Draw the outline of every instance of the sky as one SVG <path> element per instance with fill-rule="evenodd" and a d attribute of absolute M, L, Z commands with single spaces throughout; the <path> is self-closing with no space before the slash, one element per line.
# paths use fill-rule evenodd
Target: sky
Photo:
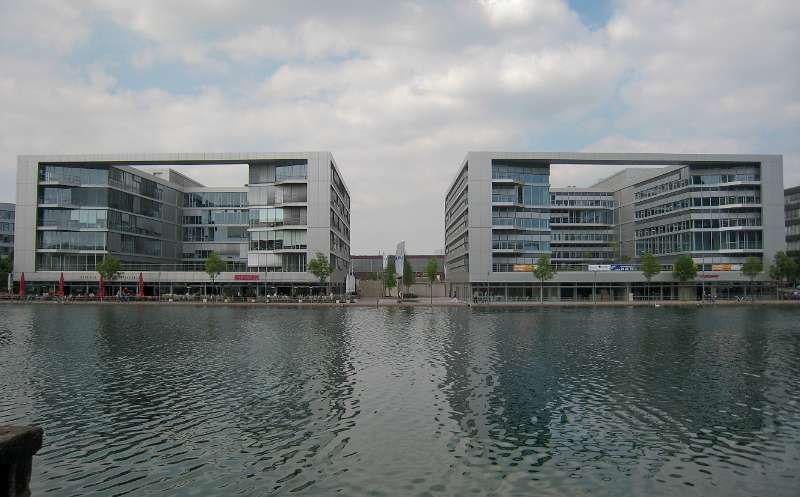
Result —
<path fill-rule="evenodd" d="M 443 248 L 443 195 L 468 150 L 726 153 L 783 153 L 785 186 L 800 185 L 800 2 L 793 0 L 475 0 L 386 1 L 146 0 L 0 0 L 0 201 L 14 201 L 16 156 L 29 153 L 333 151 L 352 196 L 352 254 L 392 251 L 398 240 L 405 240 L 409 253 L 429 253 Z M 554 166 L 551 184 L 585 186 L 615 171 L 612 167 Z M 187 172 L 205 184 L 239 185 L 245 182 L 244 168 L 205 167 Z"/>

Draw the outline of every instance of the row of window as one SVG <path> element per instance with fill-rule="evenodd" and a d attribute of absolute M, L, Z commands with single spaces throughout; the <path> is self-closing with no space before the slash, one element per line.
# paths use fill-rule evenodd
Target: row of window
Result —
<path fill-rule="evenodd" d="M 14 220 L 15 218 L 15 211 L 13 210 L 0 210 L 0 220 Z"/>
<path fill-rule="evenodd" d="M 519 229 L 536 229 L 545 230 L 549 229 L 549 219 L 537 218 L 515 218 L 493 217 L 492 222 L 492 226 L 510 226 Z"/>
<path fill-rule="evenodd" d="M 634 193 L 634 199 L 638 201 L 644 199 L 663 194 L 664 193 L 687 187 L 689 184 L 689 178 L 680 178 L 680 174 L 675 174 L 673 179 Z"/>
<path fill-rule="evenodd" d="M 330 165 L 331 181 L 332 185 L 336 190 L 342 197 L 345 205 L 349 212 L 350 206 L 350 197 L 346 190 L 345 186 L 340 177 L 334 166 L 333 162 L 331 162 Z"/>
<path fill-rule="evenodd" d="M 62 182 L 79 185 L 108 185 L 108 167 L 86 167 L 72 166 L 42 165 L 39 169 L 39 181 Z"/>
<path fill-rule="evenodd" d="M 345 254 L 349 255 L 350 251 L 349 245 L 341 238 L 332 231 L 330 231 L 330 245 L 331 251 Z"/>
<path fill-rule="evenodd" d="M 0 222 L 0 232 L 9 233 L 13 233 L 14 231 L 14 223 L 12 222 Z"/>
<path fill-rule="evenodd" d="M 39 193 L 39 203 L 67 206 L 86 207 L 108 207 L 132 213 L 165 220 L 176 223 L 177 208 L 156 201 L 116 190 L 105 188 L 64 188 L 42 187 Z"/>
<path fill-rule="evenodd" d="M 250 164 L 249 169 L 249 184 L 271 183 L 293 179 L 296 180 L 302 180 L 307 179 L 307 160 L 303 159 L 284 159 L 286 160 L 264 161 Z"/>
<path fill-rule="evenodd" d="M 493 250 L 512 250 L 520 252 L 546 252 L 550 250 L 550 243 L 546 241 L 516 240 L 493 240 L 492 245 Z"/>
<path fill-rule="evenodd" d="M 577 210 L 565 212 L 555 212 L 550 214 L 550 223 L 552 227 L 559 224 L 594 224 L 609 225 L 614 224 L 614 216 L 613 212 L 604 210 L 599 211 L 591 210 Z"/>
<path fill-rule="evenodd" d="M 247 228 L 242 226 L 213 226 L 211 227 L 182 227 L 182 240 L 189 242 L 231 241 L 232 242 L 247 240 Z"/>
<path fill-rule="evenodd" d="M 558 241 L 593 241 L 608 242 L 614 240 L 614 235 L 609 233 L 603 233 L 587 231 L 588 232 L 577 231 L 573 232 L 553 231 L 551 235 L 551 240 L 555 242 Z"/>
<path fill-rule="evenodd" d="M 171 204 L 178 205 L 178 194 L 177 190 L 167 188 L 156 182 L 129 172 L 117 168 L 111 167 L 108 172 L 108 184 L 124 190 L 142 195 L 157 200 L 164 200 Z M 164 193 L 167 192 L 166 199 Z"/>
<path fill-rule="evenodd" d="M 702 197 L 698 197 L 686 198 L 676 201 L 659 205 L 649 208 L 637 210 L 635 216 L 639 219 L 666 214 L 677 210 L 686 209 L 694 207 L 711 207 L 742 204 L 747 205 L 756 205 L 761 203 L 760 194 L 752 192 L 748 194 L 724 196 Z"/>
<path fill-rule="evenodd" d="M 247 192 L 191 192 L 184 194 L 185 201 L 184 202 L 186 207 L 247 207 L 248 203 Z"/>
<path fill-rule="evenodd" d="M 39 212 L 39 226 L 48 227 L 53 227 L 66 230 L 93 229 L 108 229 L 158 237 L 164 237 L 170 240 L 175 240 L 175 229 L 171 225 L 165 229 L 165 225 L 160 221 L 123 212 L 100 209 L 59 209 L 41 208 Z"/>
<path fill-rule="evenodd" d="M 800 192 L 796 193 L 792 194 L 786 195 L 785 199 L 785 203 L 789 204 L 792 203 L 800 203 Z"/>
<path fill-rule="evenodd" d="M 613 200 L 592 199 L 567 199 L 559 198 L 562 194 L 560 193 L 551 195 L 551 206 L 565 206 L 588 207 L 605 207 L 612 208 L 616 205 Z"/>
<path fill-rule="evenodd" d="M 531 186 L 526 185 L 518 187 L 506 188 L 499 187 L 493 188 L 492 197 L 492 202 L 509 202 L 534 206 L 548 206 L 550 198 L 549 195 L 549 187 L 543 186 Z"/>
<path fill-rule="evenodd" d="M 610 250 L 585 249 L 587 250 L 557 250 L 552 253 L 552 258 L 555 260 L 613 260 L 615 253 Z"/>
<path fill-rule="evenodd" d="M 208 210 L 196 215 L 184 215 L 182 218 L 182 224 L 187 225 L 203 225 L 212 224 L 235 225 L 247 225 L 249 221 L 249 210 L 243 209 L 227 209 L 223 210 Z"/>
<path fill-rule="evenodd" d="M 492 179 L 506 179 L 515 181 L 521 183 L 538 184 L 549 185 L 549 168 L 538 165 L 505 165 L 497 161 L 493 161 L 492 168 Z"/>
<path fill-rule="evenodd" d="M 345 203 L 339 196 L 333 186 L 331 186 L 330 191 L 330 197 L 331 205 L 346 221 L 348 224 L 350 221 L 350 217 L 349 206 L 345 205 Z"/>
<path fill-rule="evenodd" d="M 250 254 L 248 258 L 248 266 L 251 271 L 266 272 L 297 272 L 304 273 L 307 269 L 306 267 L 307 257 L 305 253 L 287 253 L 283 254 Z"/>
<path fill-rule="evenodd" d="M 306 249 L 306 230 L 275 230 L 273 231 L 256 231 L 250 232 L 250 250 L 256 251 L 290 249 Z"/>
<path fill-rule="evenodd" d="M 250 209 L 249 214 L 249 223 L 251 227 L 271 227 L 287 225 L 307 225 L 307 211 L 305 207 L 271 207 L 267 208 Z"/>
<path fill-rule="evenodd" d="M 636 255 L 639 256 L 645 252 L 649 252 L 658 255 L 691 252 L 689 251 L 706 252 L 724 250 L 757 250 L 762 248 L 762 231 L 729 231 L 709 232 L 686 232 L 657 236 L 636 241 Z"/>
<path fill-rule="evenodd" d="M 331 229 L 335 229 L 344 235 L 346 240 L 350 240 L 350 232 L 349 228 L 342 220 L 339 215 L 335 213 L 331 207 L 330 212 L 330 225 Z"/>
<path fill-rule="evenodd" d="M 38 248 L 43 249 L 72 250 L 106 250 L 106 232 L 83 232 L 61 231 L 45 231 L 39 233 Z"/>
<path fill-rule="evenodd" d="M 725 218 L 717 219 L 703 219 L 685 220 L 667 224 L 640 229 L 635 231 L 636 237 L 638 238 L 693 229 L 714 229 L 736 227 L 754 227 L 761 226 L 761 218 L 757 216 L 755 217 Z"/>

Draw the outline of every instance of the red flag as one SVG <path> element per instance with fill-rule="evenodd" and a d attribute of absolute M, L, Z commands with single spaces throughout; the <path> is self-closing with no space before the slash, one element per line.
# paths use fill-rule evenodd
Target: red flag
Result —
<path fill-rule="evenodd" d="M 140 297 L 144 297 L 144 284 L 143 275 L 140 271 L 139 280 L 137 291 L 137 296 Z"/>
<path fill-rule="evenodd" d="M 59 282 L 58 291 L 57 295 L 60 297 L 64 297 L 65 292 L 64 289 L 64 277 L 63 272 L 61 272 Z"/>
<path fill-rule="evenodd" d="M 104 281 L 102 275 L 100 275 L 99 284 L 99 296 L 101 300 L 103 299 L 105 292 L 105 288 Z"/>
<path fill-rule="evenodd" d="M 25 276 L 23 271 L 21 275 L 19 283 L 19 296 L 24 296 L 25 294 Z"/>

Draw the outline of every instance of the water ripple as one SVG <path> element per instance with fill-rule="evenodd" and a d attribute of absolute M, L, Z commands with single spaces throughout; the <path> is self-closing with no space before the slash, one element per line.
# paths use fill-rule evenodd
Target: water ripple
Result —
<path fill-rule="evenodd" d="M 793 310 L 782 308 L 469 310 L 463 309 L 357 309 L 159 308 L 131 306 L 18 306 L 0 305 L 0 422 L 43 424 L 47 439 L 35 462 L 32 488 L 39 495 L 420 495 L 676 495 L 796 495 L 800 470 L 800 335 Z"/>

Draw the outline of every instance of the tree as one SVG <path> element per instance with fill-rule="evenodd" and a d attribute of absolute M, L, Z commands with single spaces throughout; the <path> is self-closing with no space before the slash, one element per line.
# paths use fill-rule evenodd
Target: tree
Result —
<path fill-rule="evenodd" d="M 121 269 L 121 263 L 110 255 L 105 255 L 101 262 L 96 265 L 96 270 L 105 281 L 111 281 L 116 278 Z M 100 296 L 102 299 L 103 295 Z"/>
<path fill-rule="evenodd" d="M 6 290 L 9 274 L 13 273 L 13 256 L 6 257 L 0 257 L 0 287 L 4 291 Z"/>
<path fill-rule="evenodd" d="M 800 266 L 797 260 L 790 257 L 782 251 L 780 251 L 775 254 L 773 265 L 770 266 L 769 271 L 770 278 L 781 282 L 785 281 L 790 284 L 794 283 L 798 277 L 798 272 L 800 272 Z"/>
<path fill-rule="evenodd" d="M 387 266 L 384 272 L 384 283 L 386 288 L 390 290 L 391 295 L 391 289 L 396 287 L 396 265 L 394 256 L 389 256 L 387 259 Z"/>
<path fill-rule="evenodd" d="M 697 267 L 691 257 L 687 255 L 683 255 L 678 258 L 673 265 L 673 276 L 681 282 L 684 282 L 692 280 L 696 277 Z"/>
<path fill-rule="evenodd" d="M 557 272 L 554 266 L 551 264 L 549 256 L 543 254 L 538 260 L 532 271 L 534 275 L 540 282 L 540 303 L 543 303 L 543 285 L 544 281 L 552 279 Z"/>
<path fill-rule="evenodd" d="M 406 290 L 410 288 L 415 282 L 415 274 L 408 258 L 404 258 L 403 271 L 403 285 Z"/>
<path fill-rule="evenodd" d="M 212 282 L 212 292 L 214 287 L 216 277 L 225 269 L 225 262 L 221 259 L 220 254 L 216 251 L 212 251 L 209 255 L 205 262 L 205 271 L 209 276 Z"/>
<path fill-rule="evenodd" d="M 438 274 L 438 263 L 435 257 L 431 257 L 431 258 L 426 265 L 425 270 L 425 275 L 429 283 L 430 289 L 430 301 L 432 306 L 432 284 L 436 281 Z"/>
<path fill-rule="evenodd" d="M 652 277 L 660 273 L 661 271 L 661 266 L 654 255 L 650 252 L 646 252 L 641 255 L 640 268 L 647 281 L 647 293 L 649 298 L 649 288 Z"/>
<path fill-rule="evenodd" d="M 754 278 L 763 271 L 763 264 L 760 258 L 750 256 L 752 257 L 748 257 L 742 267 L 742 273 L 750 279 L 749 285 L 752 286 Z"/>
<path fill-rule="evenodd" d="M 328 258 L 322 252 L 317 252 L 314 257 L 308 263 L 308 271 L 319 279 L 320 283 L 323 287 L 333 271 Z M 328 285 L 328 289 L 330 290 L 330 285 Z"/>

